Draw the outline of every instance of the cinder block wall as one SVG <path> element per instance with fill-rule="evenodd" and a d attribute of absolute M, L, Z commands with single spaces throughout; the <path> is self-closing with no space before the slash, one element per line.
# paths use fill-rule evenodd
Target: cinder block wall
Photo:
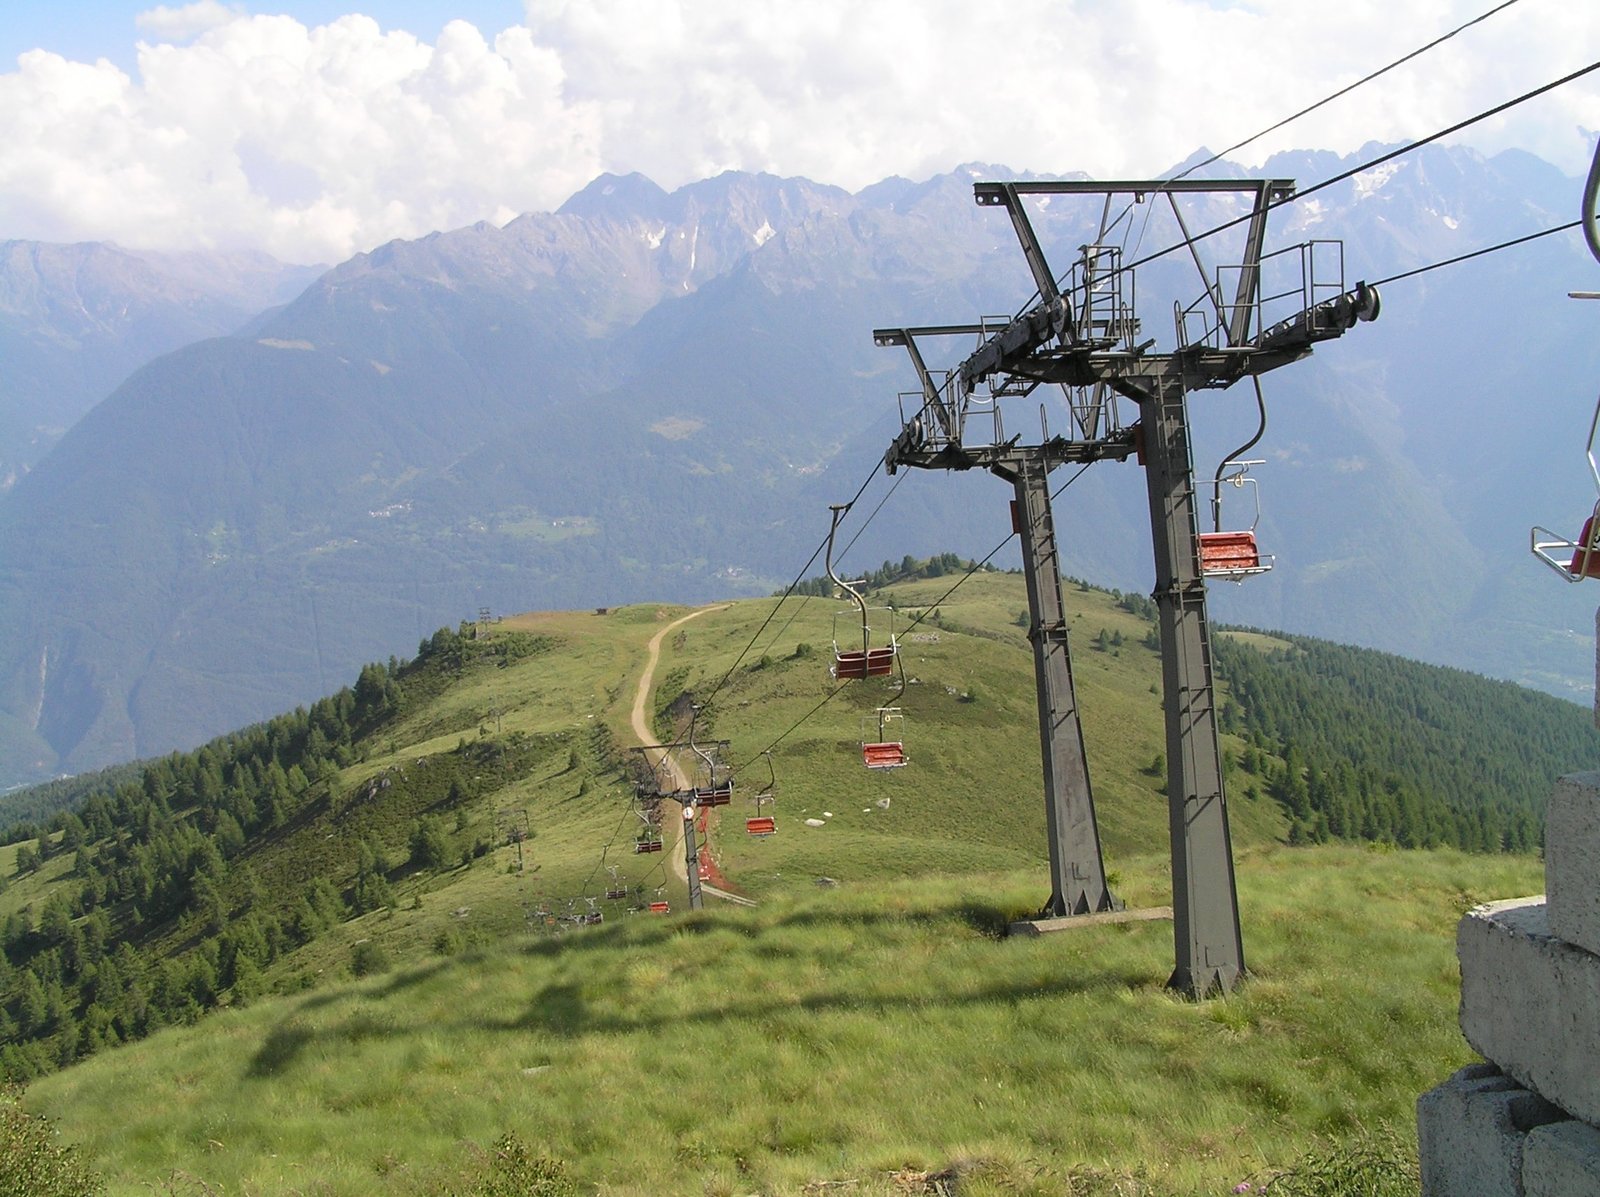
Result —
<path fill-rule="evenodd" d="M 1488 1063 L 1467 1067 L 1418 1099 L 1418 1126 L 1423 1197 L 1600 1197 L 1600 871 L 1600 773 L 1580 773 L 1559 779 L 1551 800 L 1546 823 L 1546 895 L 1492 903 L 1469 912 L 1458 926 L 1457 947 L 1462 977 L 1460 1024 L 1467 1041 Z"/>

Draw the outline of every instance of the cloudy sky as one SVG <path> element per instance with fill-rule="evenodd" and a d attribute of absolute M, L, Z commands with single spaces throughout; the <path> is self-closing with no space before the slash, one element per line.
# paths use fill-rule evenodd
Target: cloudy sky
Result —
<path fill-rule="evenodd" d="M 1083 170 L 1102 178 L 1156 175 L 1203 145 L 1222 149 L 1495 6 L 1493 0 L 1065 0 L 263 0 L 211 0 L 155 6 L 130 0 L 5 0 L 0 41 L 0 239 L 113 240 L 131 247 L 253 247 L 296 262 L 334 261 L 392 238 L 554 207 L 600 172 L 641 171 L 668 188 L 728 169 L 763 170 L 857 188 L 894 173 L 920 179 L 971 159 L 1044 172 Z M 1590 0 L 1521 0 L 1405 67 L 1237 155 L 1249 165 L 1282 148 L 1354 149 L 1424 135 L 1600 58 L 1600 4 Z M 1520 146 L 1580 176 L 1600 117 L 1600 72 L 1463 135 L 1485 153 Z"/>

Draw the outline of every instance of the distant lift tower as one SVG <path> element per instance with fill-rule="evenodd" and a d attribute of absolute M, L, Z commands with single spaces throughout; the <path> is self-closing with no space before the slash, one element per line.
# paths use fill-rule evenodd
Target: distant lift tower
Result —
<path fill-rule="evenodd" d="M 1321 240 L 1262 255 L 1268 210 L 1294 194 L 1290 180 L 1155 180 L 1105 183 L 1068 181 L 976 183 L 976 202 L 1008 211 L 1037 289 L 1037 300 L 1017 317 L 970 324 L 875 330 L 875 343 L 907 348 L 921 387 L 902 403 L 903 428 L 885 454 L 886 468 L 985 469 L 1013 484 L 1013 523 L 1021 538 L 1036 676 L 1052 886 L 1046 916 L 1072 916 L 1118 908 L 1106 880 L 1075 693 L 1048 475 L 1057 465 L 1134 457 L 1146 468 L 1163 664 L 1176 964 L 1168 986 L 1196 997 L 1231 989 L 1245 971 L 1222 775 L 1186 397 L 1192 390 L 1222 388 L 1305 357 L 1315 345 L 1378 315 L 1378 292 L 1364 283 L 1344 289 L 1342 243 Z M 1205 291 L 1196 303 L 1175 308 L 1176 349 L 1154 353 L 1132 308 L 1133 280 L 1102 214 L 1099 234 L 1063 277 L 1052 271 L 1023 202 L 1025 196 L 1099 196 L 1107 216 L 1116 197 L 1169 202 Z M 1207 275 L 1177 200 L 1197 194 L 1242 204 L 1243 247 L 1238 262 Z M 1001 407 L 1049 383 L 1063 388 L 1069 415 L 1067 432 L 1051 436 L 1043 404 L 1038 443 L 1005 433 Z M 977 349 L 950 371 L 930 371 L 918 341 L 950 335 L 978 339 Z M 1137 420 L 1123 425 L 1119 400 L 1136 405 Z"/>
<path fill-rule="evenodd" d="M 644 761 L 651 780 L 636 787 L 635 800 L 641 810 L 659 810 L 662 801 L 674 802 L 681 808 L 686 877 L 690 910 L 701 910 L 703 905 L 700 866 L 701 845 L 695 823 L 700 810 L 729 805 L 734 794 L 734 777 L 725 759 L 729 741 L 695 741 L 695 725 L 702 707 L 696 705 L 686 740 L 666 745 L 646 745 L 633 749 Z M 636 851 L 657 851 L 663 846 L 657 824 L 654 839 L 646 835 L 637 841 Z"/>

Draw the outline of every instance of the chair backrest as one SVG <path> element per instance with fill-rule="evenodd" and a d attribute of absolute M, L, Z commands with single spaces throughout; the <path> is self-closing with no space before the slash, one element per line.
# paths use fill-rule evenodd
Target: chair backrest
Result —
<path fill-rule="evenodd" d="M 869 768 L 887 768 L 905 765 L 904 749 L 902 742 L 863 743 L 863 762 Z"/>
<path fill-rule="evenodd" d="M 864 650 L 840 651 L 836 653 L 833 671 L 835 677 L 841 680 L 860 680 L 871 677 L 880 677 L 892 675 L 895 666 L 896 648 L 892 645 Z"/>
<path fill-rule="evenodd" d="M 1259 551 L 1254 533 L 1250 531 L 1201 533 L 1199 537 L 1200 559 L 1202 573 L 1222 573 L 1243 570 L 1259 570 L 1261 563 Z"/>

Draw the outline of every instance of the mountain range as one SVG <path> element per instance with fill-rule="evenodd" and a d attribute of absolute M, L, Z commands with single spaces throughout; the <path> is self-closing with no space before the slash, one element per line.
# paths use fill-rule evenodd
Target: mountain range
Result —
<path fill-rule="evenodd" d="M 873 348 L 873 327 L 960 323 L 1018 309 L 1030 278 L 1005 217 L 973 204 L 973 181 L 1022 177 L 1002 166 L 972 164 L 921 183 L 892 178 L 855 193 L 802 180 L 730 173 L 667 193 L 640 175 L 601 177 L 557 210 L 386 245 L 319 274 L 279 307 L 290 272 L 236 273 L 257 312 L 209 307 L 231 336 L 128 334 L 127 376 L 0 497 L 0 781 L 31 780 L 188 745 L 331 691 L 362 662 L 406 653 L 438 624 L 491 612 L 772 592 L 805 570 L 827 527 L 827 506 L 856 494 L 902 422 L 893 396 L 916 387 L 904 355 Z M 1573 533 L 1592 504 L 1582 442 L 1599 352 L 1567 290 L 1592 284 L 1594 266 L 1572 233 L 1385 286 L 1382 318 L 1267 379 L 1260 541 L 1278 560 L 1270 576 L 1212 590 L 1221 618 L 1342 639 L 1585 696 L 1591 665 L 1586 597 L 1528 559 L 1527 525 L 1539 521 Z M 1382 279 L 1572 218 L 1579 185 L 1530 155 L 1428 148 L 1330 187 L 1274 215 L 1269 249 L 1317 238 L 1342 238 L 1345 281 Z M 879 471 L 848 534 L 862 533 L 844 568 L 947 550 L 980 557 L 1009 532 L 1005 486 L 990 478 L 919 474 L 892 484 Z M 1133 465 L 1103 464 L 1056 500 L 1066 570 L 1135 591 L 1151 586 L 1142 479 Z M 1255 399 L 1241 388 L 1192 396 L 1198 476 L 1256 430 Z M 1205 290 L 1186 254 L 1167 254 L 1138 270 L 1138 306 L 1150 336 L 1172 343 L 1166 311 Z M 1101 205 L 1057 200 L 1033 217 L 1057 268 L 1097 235 Z M 1170 215 L 1150 203 L 1133 205 L 1116 231 L 1133 257 L 1183 240 Z M 1282 154 L 1251 173 L 1315 183 L 1377 156 L 1369 146 L 1356 155 Z M 1219 196 L 1184 210 L 1191 230 L 1218 226 L 1239 210 Z M 1037 396 L 1006 413 L 1008 435 L 1037 426 Z M 46 260 L 66 248 L 9 245 L 5 262 Z M 1208 271 L 1229 261 L 1224 235 L 1198 243 Z M 33 308 L 65 323 L 72 306 L 52 299 Z M 1206 175 L 1242 178 L 1240 168 L 1216 162 Z"/>
<path fill-rule="evenodd" d="M 321 268 L 286 265 L 260 253 L 133 253 L 107 243 L 62 245 L 12 240 L 0 242 L 0 357 L 6 368 L 0 375 L 0 490 L 9 489 L 87 411 L 141 365 L 195 340 L 232 333 L 266 306 L 290 300 L 321 272 Z"/>

